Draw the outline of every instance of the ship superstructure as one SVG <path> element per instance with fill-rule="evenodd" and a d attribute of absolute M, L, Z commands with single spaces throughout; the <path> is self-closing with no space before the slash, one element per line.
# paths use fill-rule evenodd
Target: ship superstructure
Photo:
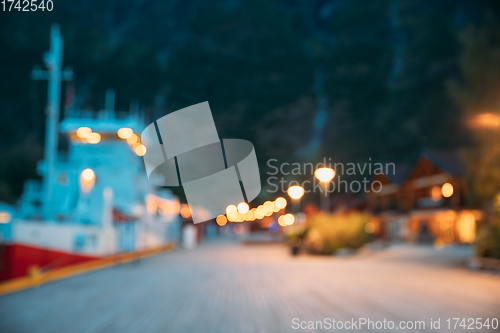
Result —
<path fill-rule="evenodd" d="M 9 221 L 0 225 L 0 231 L 3 235 L 4 261 L 14 267 L 9 277 L 24 275 L 29 265 L 52 265 L 54 261 L 62 265 L 121 252 L 137 250 L 160 245 L 177 238 L 180 206 L 178 199 L 165 189 L 160 190 L 148 182 L 142 157 L 147 152 L 140 142 L 139 134 L 145 126 L 144 114 L 136 104 L 131 104 L 130 110 L 121 112 L 114 111 L 114 91 L 107 90 L 105 108 L 98 111 L 85 111 L 68 108 L 59 123 L 60 84 L 53 83 L 71 77 L 68 70 L 54 75 L 53 71 L 61 71 L 62 53 L 62 39 L 56 26 L 51 30 L 51 49 L 45 57 L 48 71 L 34 70 L 32 77 L 49 79 L 48 109 L 46 141 L 44 160 L 39 162 L 37 170 L 42 180 L 28 180 L 16 211 L 5 207 L 1 211 L 9 215 Z M 64 137 L 68 143 L 66 151 L 57 150 L 59 137 Z"/>

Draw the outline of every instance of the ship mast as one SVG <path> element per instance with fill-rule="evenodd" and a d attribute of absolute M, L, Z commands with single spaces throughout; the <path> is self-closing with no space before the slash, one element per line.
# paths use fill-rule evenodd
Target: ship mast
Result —
<path fill-rule="evenodd" d="M 48 80 L 47 121 L 46 119 L 45 150 L 44 154 L 45 164 L 43 186 L 43 217 L 49 220 L 52 216 L 51 209 L 52 196 L 53 196 L 52 190 L 55 178 L 55 165 L 57 161 L 58 135 L 59 130 L 58 126 L 59 122 L 61 85 L 61 80 L 72 80 L 73 74 L 71 70 L 62 71 L 63 45 L 63 39 L 60 32 L 58 23 L 51 26 L 50 50 L 44 54 L 44 60 L 47 71 L 36 68 L 31 72 L 31 78 L 35 80 Z"/>

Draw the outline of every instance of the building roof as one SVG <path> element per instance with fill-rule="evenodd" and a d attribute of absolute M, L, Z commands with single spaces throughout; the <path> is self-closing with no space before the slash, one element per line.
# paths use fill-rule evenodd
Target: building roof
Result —
<path fill-rule="evenodd" d="M 395 164 L 394 173 L 395 174 L 390 174 L 385 175 L 390 181 L 396 184 L 400 184 L 404 181 L 411 170 L 410 166 L 406 164 Z"/>
<path fill-rule="evenodd" d="M 432 151 L 428 148 L 424 148 L 419 156 L 427 158 L 434 164 L 439 168 L 448 173 L 454 176 L 459 176 L 463 174 L 465 170 L 462 162 L 458 152 L 454 151 Z"/>

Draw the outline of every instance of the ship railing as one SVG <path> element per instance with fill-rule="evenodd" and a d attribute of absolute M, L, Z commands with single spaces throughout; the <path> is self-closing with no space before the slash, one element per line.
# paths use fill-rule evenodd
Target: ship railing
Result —
<path fill-rule="evenodd" d="M 65 118 L 74 119 L 95 119 L 110 120 L 117 119 L 121 120 L 128 119 L 133 119 L 140 122 L 144 120 L 144 113 L 139 111 L 138 109 L 132 109 L 129 111 L 123 111 L 101 110 L 97 111 L 91 110 L 76 110 L 72 109 L 66 111 Z"/>

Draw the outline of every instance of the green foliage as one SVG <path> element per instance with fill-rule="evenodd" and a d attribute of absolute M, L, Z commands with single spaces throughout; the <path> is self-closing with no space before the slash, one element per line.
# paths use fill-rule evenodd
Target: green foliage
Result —
<path fill-rule="evenodd" d="M 479 257 L 500 259 L 500 227 L 497 225 L 486 225 L 478 230 L 475 245 L 475 254 Z"/>
<path fill-rule="evenodd" d="M 370 223 L 371 215 L 357 212 L 345 213 L 328 214 L 320 213 L 311 217 L 308 222 L 307 234 L 305 237 L 305 244 L 307 248 L 311 249 L 315 252 L 329 255 L 334 253 L 341 248 L 357 249 L 369 241 L 373 238 L 372 234 L 367 233 L 365 229 L 367 224 Z"/>
<path fill-rule="evenodd" d="M 477 205 L 489 205 L 493 197 L 500 192 L 500 151 L 498 144 L 500 137 L 499 128 L 484 126 L 473 121 L 479 116 L 487 113 L 500 116 L 500 26 L 497 19 L 490 14 L 484 24 L 478 27 L 472 25 L 461 34 L 460 39 L 462 46 L 462 52 L 460 64 L 461 80 L 449 82 L 449 91 L 452 98 L 463 112 L 466 125 L 471 131 L 474 146 L 463 149 L 464 160 L 467 165 L 467 180 L 471 190 L 470 199 L 471 203 Z"/>

